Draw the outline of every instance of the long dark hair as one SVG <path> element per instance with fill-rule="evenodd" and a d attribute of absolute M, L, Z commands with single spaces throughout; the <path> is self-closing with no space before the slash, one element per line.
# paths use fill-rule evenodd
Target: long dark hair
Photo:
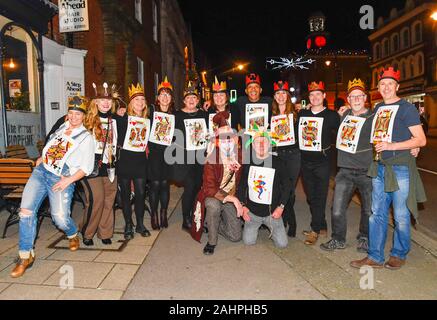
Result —
<path fill-rule="evenodd" d="M 174 114 L 175 112 L 175 101 L 173 93 L 173 91 L 167 88 L 163 88 L 158 92 L 158 96 L 161 92 L 164 92 L 170 94 L 171 98 L 171 101 L 167 111 L 168 114 Z M 155 111 L 159 112 L 163 112 L 162 111 L 158 97 L 157 98 L 155 104 Z"/>
<path fill-rule="evenodd" d="M 289 95 L 287 92 L 287 96 L 285 112 L 286 115 L 293 114 L 294 121 L 296 121 L 297 117 L 297 114 L 295 106 L 291 101 L 290 93 Z M 279 106 L 275 99 L 273 99 L 272 106 L 272 114 L 273 116 L 277 116 L 280 115 L 280 111 Z"/>

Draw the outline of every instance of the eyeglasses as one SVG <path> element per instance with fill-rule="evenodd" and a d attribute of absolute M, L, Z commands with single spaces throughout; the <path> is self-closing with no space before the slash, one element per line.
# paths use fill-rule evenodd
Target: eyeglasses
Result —
<path fill-rule="evenodd" d="M 171 94 L 167 93 L 160 93 L 159 96 L 166 97 L 171 97 Z"/>
<path fill-rule="evenodd" d="M 353 95 L 355 96 L 350 95 L 349 98 L 352 100 L 360 100 L 365 98 L 367 96 L 365 95 Z"/>

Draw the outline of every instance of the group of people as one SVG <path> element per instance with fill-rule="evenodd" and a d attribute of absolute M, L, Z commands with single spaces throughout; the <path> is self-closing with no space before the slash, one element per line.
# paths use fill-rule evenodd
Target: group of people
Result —
<path fill-rule="evenodd" d="M 152 230 L 168 227 L 167 211 L 170 195 L 170 180 L 184 188 L 182 199 L 182 226 L 195 240 L 200 241 L 203 232 L 207 231 L 208 240 L 203 250 L 205 255 L 213 255 L 220 234 L 230 241 L 255 245 L 260 227 L 267 228 L 276 247 L 286 249 L 289 237 L 296 237 L 295 192 L 298 179 L 301 174 L 311 214 L 311 227 L 304 232 L 306 245 L 315 245 L 321 236 L 327 236 L 325 212 L 331 172 L 331 159 L 335 144 L 338 150 L 338 167 L 332 216 L 332 239 L 319 245 L 322 249 L 331 251 L 346 248 L 347 207 L 356 188 L 361 194 L 361 219 L 357 250 L 369 254 L 365 259 L 352 262 L 353 267 L 371 266 L 398 269 L 405 263 L 410 247 L 410 212 L 417 218 L 417 203 L 426 200 L 414 158 L 426 142 L 417 110 L 413 105 L 398 97 L 400 73 L 391 67 L 379 74 L 379 90 L 384 100 L 373 111 L 366 106 L 367 93 L 364 84 L 359 78 L 349 82 L 348 95 L 349 106 L 334 112 L 323 105 L 326 97 L 324 82 L 308 84 L 310 107 L 300 110 L 292 103 L 288 83 L 284 81 L 275 82 L 273 98 L 262 96 L 260 75 L 251 74 L 246 77 L 246 96 L 240 97 L 235 104 L 230 104 L 226 83 L 215 80 L 212 86 L 212 100 L 200 108 L 200 95 L 193 83 L 188 83 L 184 92 L 183 106 L 175 110 L 172 84 L 166 79 L 159 85 L 155 105 L 147 104 L 143 88 L 139 85 L 129 87 L 129 102 L 127 108 L 117 108 L 117 102 L 121 101 L 115 86 L 94 86 L 94 96 L 88 101 L 86 97 L 77 96 L 70 99 L 67 116 L 60 119 L 49 134 L 46 145 L 24 190 L 20 212 L 19 259 L 10 276 L 19 278 L 35 261 L 33 249 L 36 235 L 37 213 L 44 198 L 48 196 L 54 223 L 68 236 L 70 251 L 77 251 L 80 245 L 79 231 L 85 246 L 93 246 L 95 235 L 106 245 L 111 245 L 114 231 L 114 200 L 119 191 L 125 224 L 124 237 L 129 241 L 137 233 L 144 237 L 151 236 L 144 224 L 145 201 L 148 188 Z M 83 217 L 78 228 L 71 218 L 71 205 L 75 184 L 79 180 L 84 190 L 86 202 Z M 385 263 L 384 248 L 391 202 L 394 206 L 395 228 L 394 242 L 389 261 Z M 135 225 L 132 218 L 132 194 L 134 198 Z"/>

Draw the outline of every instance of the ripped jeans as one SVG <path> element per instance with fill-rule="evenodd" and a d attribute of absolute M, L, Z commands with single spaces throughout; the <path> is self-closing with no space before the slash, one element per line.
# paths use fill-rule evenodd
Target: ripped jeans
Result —
<path fill-rule="evenodd" d="M 37 221 L 37 214 L 44 199 L 48 196 L 50 204 L 52 218 L 56 226 L 60 229 L 65 232 L 68 238 L 72 238 L 76 235 L 78 230 L 76 225 L 70 216 L 71 212 L 71 205 L 75 184 L 70 184 L 63 192 L 53 192 L 52 187 L 59 182 L 61 178 L 46 170 L 42 164 L 35 168 L 24 189 L 22 197 L 19 226 L 19 248 L 20 256 L 27 256 L 32 252 L 36 235 Z M 65 164 L 61 175 L 68 176 L 69 171 L 68 168 Z M 28 215 L 23 212 L 23 209 L 32 212 Z"/>

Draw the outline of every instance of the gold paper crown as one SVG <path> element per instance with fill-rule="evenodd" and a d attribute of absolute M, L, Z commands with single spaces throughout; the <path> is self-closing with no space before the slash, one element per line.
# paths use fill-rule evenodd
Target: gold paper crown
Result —
<path fill-rule="evenodd" d="M 132 84 L 128 91 L 129 91 L 129 101 L 130 101 L 137 96 L 141 95 L 144 96 L 144 90 L 140 84 L 138 82 L 136 87 Z"/>
<path fill-rule="evenodd" d="M 173 91 L 173 87 L 169 81 L 168 80 L 167 76 L 166 76 L 163 82 L 160 83 L 158 87 L 158 92 L 162 89 L 168 89 L 172 91 Z"/>
<path fill-rule="evenodd" d="M 184 94 L 184 98 L 189 95 L 195 95 L 199 97 L 197 88 L 195 87 L 191 81 L 189 81 L 186 88 L 185 87 Z"/>
<path fill-rule="evenodd" d="M 348 86 L 348 91 L 349 93 L 354 90 L 356 89 L 363 90 L 361 91 L 365 92 L 365 86 L 364 82 L 360 79 L 358 78 L 357 80 L 355 77 L 353 81 L 349 81 Z"/>
<path fill-rule="evenodd" d="M 223 81 L 219 83 L 219 82 L 216 76 L 215 79 L 215 81 L 212 86 L 212 91 L 213 93 L 226 92 L 227 90 L 227 86 L 226 82 Z"/>
<path fill-rule="evenodd" d="M 68 110 L 72 110 L 81 111 L 85 113 L 87 112 L 88 99 L 86 97 L 78 95 L 68 97 Z"/>

